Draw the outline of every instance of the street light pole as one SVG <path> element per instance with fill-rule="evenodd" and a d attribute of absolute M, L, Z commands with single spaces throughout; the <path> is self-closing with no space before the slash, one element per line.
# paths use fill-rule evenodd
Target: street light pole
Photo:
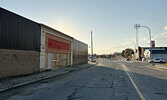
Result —
<path fill-rule="evenodd" d="M 136 45 L 138 48 L 138 26 L 137 28 L 138 24 L 135 24 L 134 27 L 136 30 Z"/>
<path fill-rule="evenodd" d="M 149 32 L 150 42 L 150 46 L 151 50 L 150 55 L 150 60 L 151 58 L 152 50 L 152 46 L 151 35 L 151 31 L 149 27 L 145 26 L 140 26 L 140 24 L 136 24 L 136 27 L 143 27 L 147 28 Z M 154 65 L 154 64 L 153 63 L 153 65 Z"/>

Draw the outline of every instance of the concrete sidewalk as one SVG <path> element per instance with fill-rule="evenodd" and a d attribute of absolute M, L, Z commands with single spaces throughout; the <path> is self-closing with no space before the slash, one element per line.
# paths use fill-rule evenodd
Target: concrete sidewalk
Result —
<path fill-rule="evenodd" d="M 14 88 L 18 87 L 32 83 L 46 79 L 54 77 L 70 72 L 80 69 L 82 69 L 87 68 L 91 66 L 96 65 L 96 63 L 92 63 L 90 62 L 87 64 L 83 64 L 70 67 L 66 67 L 54 70 L 41 72 L 40 73 L 32 74 L 24 76 L 17 77 L 13 77 L 1 80 L 0 81 L 0 92 L 1 92 Z"/>
<path fill-rule="evenodd" d="M 166 66 L 163 64 L 161 64 L 155 63 L 154 67 L 151 63 L 149 66 L 150 67 L 158 69 L 167 70 L 167 66 Z"/>

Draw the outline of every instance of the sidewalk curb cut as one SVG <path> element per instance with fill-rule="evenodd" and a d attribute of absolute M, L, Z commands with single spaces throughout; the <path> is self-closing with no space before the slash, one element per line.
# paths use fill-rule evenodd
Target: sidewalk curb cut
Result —
<path fill-rule="evenodd" d="M 16 88 L 27 85 L 33 83 L 37 82 L 51 78 L 59 76 L 70 72 L 76 71 L 76 70 L 88 68 L 92 66 L 95 66 L 97 64 L 93 64 L 86 67 L 80 68 L 79 68 L 71 70 L 65 71 L 61 73 L 58 74 L 45 77 L 35 80 L 22 83 L 15 85 L 15 86 L 3 89 L 0 90 L 0 93 L 10 90 Z"/>

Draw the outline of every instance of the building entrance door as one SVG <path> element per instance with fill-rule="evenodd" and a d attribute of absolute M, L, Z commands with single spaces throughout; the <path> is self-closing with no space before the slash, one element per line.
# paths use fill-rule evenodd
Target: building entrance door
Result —
<path fill-rule="evenodd" d="M 47 69 L 51 69 L 52 56 L 52 53 L 48 53 L 48 60 Z"/>

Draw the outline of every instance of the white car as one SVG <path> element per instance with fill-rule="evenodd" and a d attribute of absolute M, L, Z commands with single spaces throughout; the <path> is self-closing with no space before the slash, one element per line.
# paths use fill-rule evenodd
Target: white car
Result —
<path fill-rule="evenodd" d="M 148 60 L 149 63 L 154 63 L 152 62 L 157 63 L 165 63 L 165 60 L 161 58 L 154 58 L 156 59 Z"/>

